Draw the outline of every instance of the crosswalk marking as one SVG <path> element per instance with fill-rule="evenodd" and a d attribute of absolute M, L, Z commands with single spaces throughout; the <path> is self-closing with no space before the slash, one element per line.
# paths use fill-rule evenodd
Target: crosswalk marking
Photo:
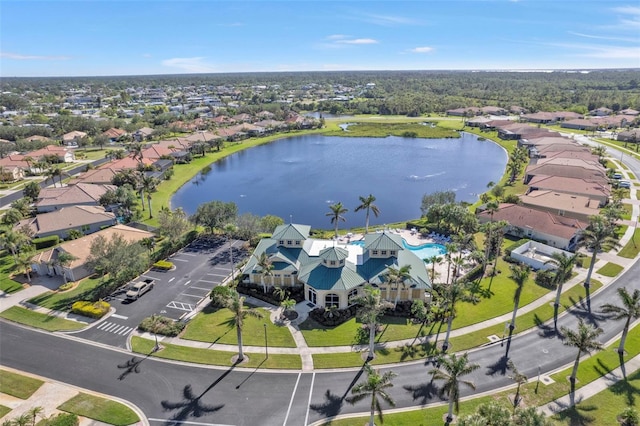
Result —
<path fill-rule="evenodd" d="M 130 332 L 135 328 L 128 326 L 116 323 L 109 322 L 107 321 L 97 326 L 97 329 L 107 332 L 120 335 L 128 334 Z"/>

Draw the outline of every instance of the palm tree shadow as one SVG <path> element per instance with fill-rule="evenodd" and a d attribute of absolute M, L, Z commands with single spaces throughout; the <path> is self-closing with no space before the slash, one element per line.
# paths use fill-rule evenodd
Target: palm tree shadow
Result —
<path fill-rule="evenodd" d="M 148 354 L 142 358 L 135 357 L 135 356 L 125 362 L 125 363 L 117 365 L 118 368 L 124 370 L 118 378 L 118 380 L 122 381 L 129 375 L 133 373 L 137 374 L 140 373 L 140 366 L 142 362 L 148 358 L 152 354 Z"/>
<path fill-rule="evenodd" d="M 536 314 L 534 314 L 534 322 L 535 326 L 539 329 L 538 336 L 545 338 L 551 338 L 556 336 L 557 332 L 556 322 L 554 318 L 554 325 L 552 326 L 544 323 L 544 321 Z"/>
<path fill-rule="evenodd" d="M 507 373 L 509 357 L 504 354 L 496 363 L 492 364 L 487 367 L 487 374 L 493 376 L 499 373 L 499 374 L 504 376 Z"/>
<path fill-rule="evenodd" d="M 592 416 L 585 413 L 596 410 L 599 408 L 594 405 L 581 405 L 582 398 L 575 400 L 572 395 L 570 403 L 566 404 L 556 401 L 555 403 L 558 408 L 553 410 L 559 412 L 552 417 L 552 419 L 561 421 L 564 425 L 568 419 L 568 423 L 572 426 L 587 426 L 592 425 L 595 418 Z"/>
<path fill-rule="evenodd" d="M 617 395 L 621 395 L 624 394 L 626 399 L 626 405 L 632 407 L 636 406 L 636 398 L 640 393 L 640 388 L 630 382 L 640 379 L 640 370 L 632 374 L 629 378 L 625 377 L 624 380 L 619 381 L 610 387 L 611 392 Z"/>
<path fill-rule="evenodd" d="M 354 377 L 346 389 L 342 396 L 332 393 L 328 388 L 324 395 L 325 401 L 321 404 L 310 404 L 309 408 L 326 418 L 337 416 L 340 412 L 350 390 L 357 382 L 363 373 L 366 362 Z"/>
<path fill-rule="evenodd" d="M 431 380 L 430 382 L 417 385 L 406 385 L 402 387 L 408 392 L 411 392 L 413 401 L 417 401 L 417 399 L 422 406 L 430 402 L 434 397 L 438 395 L 438 389 L 436 385 Z"/>
<path fill-rule="evenodd" d="M 215 412 L 224 407 L 224 404 L 214 405 L 202 403 L 200 399 L 205 395 L 225 378 L 229 374 L 231 373 L 237 364 L 236 362 L 199 395 L 195 396 L 193 393 L 192 386 L 189 384 L 184 387 L 182 392 L 183 400 L 178 402 L 160 401 L 164 411 L 176 411 L 167 424 L 176 426 L 184 424 L 185 420 L 191 417 L 199 418 L 204 415 Z"/>

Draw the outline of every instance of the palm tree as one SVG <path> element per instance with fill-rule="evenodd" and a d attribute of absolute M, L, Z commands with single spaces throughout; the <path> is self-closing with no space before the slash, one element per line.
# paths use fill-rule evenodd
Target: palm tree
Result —
<path fill-rule="evenodd" d="M 367 398 L 371 397 L 369 426 L 374 426 L 375 411 L 377 411 L 382 424 L 383 422 L 383 414 L 379 398 L 383 400 L 393 407 L 395 402 L 385 389 L 393 387 L 391 380 L 397 375 L 390 370 L 381 375 L 378 371 L 367 364 L 363 367 L 367 374 L 367 380 L 357 384 L 352 388 L 351 392 L 353 396 L 346 399 L 350 404 L 354 404 Z"/>
<path fill-rule="evenodd" d="M 12 229 L 8 229 L 2 234 L 0 234 L 0 248 L 3 248 L 9 251 L 15 258 L 20 251 L 25 246 L 30 242 L 30 238 L 22 232 L 15 231 Z"/>
<path fill-rule="evenodd" d="M 59 251 L 57 258 L 53 262 L 54 264 L 59 266 L 61 270 L 65 285 L 67 283 L 67 278 L 65 268 L 70 265 L 73 261 L 78 258 L 73 255 L 64 251 Z"/>
<path fill-rule="evenodd" d="M 453 418 L 454 405 L 456 414 L 459 410 L 460 386 L 462 383 L 475 391 L 475 384 L 470 381 L 461 380 L 461 377 L 469 374 L 480 368 L 479 364 L 469 363 L 467 352 L 459 358 L 456 354 L 452 354 L 445 356 L 439 356 L 437 362 L 439 367 L 430 371 L 434 380 L 444 380 L 445 382 L 440 391 L 441 396 L 448 395 L 449 399 L 449 407 L 446 419 L 447 424 L 451 423 Z"/>
<path fill-rule="evenodd" d="M 581 243 L 583 246 L 592 251 L 592 255 L 591 262 L 584 285 L 588 289 L 590 285 L 591 276 L 596 262 L 596 258 L 599 251 L 608 249 L 619 245 L 614 237 L 615 230 L 607 220 L 601 216 L 591 216 L 589 224 L 583 233 L 583 239 Z"/>
<path fill-rule="evenodd" d="M 439 286 L 438 291 L 442 294 L 440 294 L 446 301 L 445 313 L 447 313 L 447 331 L 445 335 L 445 339 L 442 346 L 442 351 L 447 352 L 449 345 L 449 339 L 452 327 L 453 320 L 455 319 L 456 314 L 456 310 L 455 306 L 458 301 L 473 302 L 477 302 L 477 297 L 469 291 L 469 283 L 464 281 L 456 281 L 449 284 L 444 284 Z"/>
<path fill-rule="evenodd" d="M 517 383 L 516 395 L 515 393 L 513 404 L 514 408 L 514 414 L 515 410 L 519 404 L 520 400 L 520 391 L 521 385 L 526 383 L 528 379 L 527 376 L 519 372 L 512 360 L 509 360 L 507 364 L 508 369 L 514 373 L 509 377 Z"/>
<path fill-rule="evenodd" d="M 514 308 L 511 321 L 509 325 L 510 333 L 512 333 L 515 328 L 515 323 L 517 312 L 519 305 L 521 295 L 524 285 L 529 277 L 530 271 L 529 266 L 523 265 L 511 265 L 510 269 L 512 274 L 508 277 L 513 280 L 516 285 L 516 288 L 514 294 Z"/>
<path fill-rule="evenodd" d="M 219 301 L 221 305 L 229 309 L 233 314 L 233 322 L 235 323 L 236 329 L 239 352 L 237 362 L 242 362 L 244 359 L 243 348 L 242 331 L 245 319 L 249 316 L 257 318 L 262 318 L 263 316 L 261 312 L 253 308 L 248 308 L 244 305 L 245 297 L 239 295 L 239 293 L 234 289 L 230 289 L 226 298 Z"/>
<path fill-rule="evenodd" d="M 379 289 L 366 285 L 362 295 L 351 298 L 349 302 L 360 306 L 357 313 L 359 320 L 366 324 L 369 329 L 369 357 L 371 360 L 374 356 L 374 347 L 377 322 L 379 318 L 388 306 L 388 304 L 382 300 L 381 293 Z"/>
<path fill-rule="evenodd" d="M 557 318 L 561 295 L 562 293 L 563 284 L 570 279 L 575 265 L 579 255 L 574 255 L 568 256 L 562 252 L 557 252 L 552 254 L 551 259 L 544 263 L 553 263 L 556 267 L 551 283 L 557 286 L 556 297 L 554 303 L 554 324 L 557 328 Z"/>
<path fill-rule="evenodd" d="M 274 266 L 266 253 L 267 252 L 263 252 L 258 259 L 257 265 L 260 269 L 261 283 L 263 287 L 263 292 L 266 293 L 266 288 L 265 277 L 272 276 L 273 272 Z"/>
<path fill-rule="evenodd" d="M 401 289 L 406 287 L 405 281 L 411 277 L 410 273 L 411 265 L 404 265 L 398 269 L 390 265 L 387 269 L 386 276 L 388 281 L 391 286 L 397 288 L 396 292 L 396 296 L 394 304 L 394 309 L 397 305 L 398 301 L 400 297 Z"/>
<path fill-rule="evenodd" d="M 150 194 L 155 191 L 158 183 L 157 179 L 155 177 L 146 175 L 141 173 L 139 177 L 139 185 L 140 195 L 142 202 L 142 208 L 144 212 L 144 195 L 146 192 L 148 201 L 150 218 L 152 218 L 151 205 L 151 199 Z"/>
<path fill-rule="evenodd" d="M 579 319 L 577 332 L 566 327 L 561 327 L 561 332 L 565 335 L 564 345 L 571 346 L 578 348 L 578 352 L 570 378 L 571 383 L 573 388 L 575 385 L 576 377 L 581 355 L 583 352 L 588 353 L 595 350 L 601 350 L 604 346 L 595 339 L 604 332 L 602 329 L 594 327 L 585 323 L 582 319 Z"/>
<path fill-rule="evenodd" d="M 35 406 L 37 407 L 33 407 L 27 411 L 27 414 L 31 417 L 32 421 L 32 426 L 35 426 L 36 422 L 36 418 L 43 415 L 45 411 L 43 407 L 41 406 Z"/>
<path fill-rule="evenodd" d="M 613 318 L 615 321 L 624 319 L 625 323 L 620 343 L 618 348 L 618 352 L 621 356 L 624 353 L 625 343 L 631 320 L 634 319 L 640 318 L 640 290 L 635 289 L 632 295 L 630 295 L 626 287 L 617 289 L 618 294 L 622 302 L 622 305 L 609 304 L 609 303 L 602 305 L 601 309 L 603 313 L 608 313 L 613 314 Z"/>
<path fill-rule="evenodd" d="M 432 283 L 435 281 L 436 271 L 435 272 L 436 265 L 441 263 L 443 259 L 442 257 L 437 255 L 433 255 L 433 256 L 423 260 L 427 262 L 432 265 L 431 266 L 430 279 Z"/>
<path fill-rule="evenodd" d="M 347 220 L 342 215 L 349 210 L 344 207 L 341 202 L 329 206 L 330 210 L 332 210 L 325 215 L 331 217 L 331 222 L 335 227 L 335 237 L 338 238 L 338 225 L 340 220 L 344 222 Z"/>
<path fill-rule="evenodd" d="M 378 207 L 372 203 L 376 202 L 376 197 L 371 194 L 367 197 L 359 196 L 360 201 L 360 205 L 356 207 L 354 211 L 357 212 L 361 210 L 366 210 L 365 230 L 365 234 L 368 234 L 369 218 L 371 211 L 377 218 L 380 212 Z"/>
<path fill-rule="evenodd" d="M 491 201 L 486 204 L 486 209 L 485 211 L 489 213 L 490 217 L 490 222 L 487 228 L 487 239 L 488 243 L 485 248 L 485 259 L 483 265 L 483 276 L 490 256 L 491 255 L 490 251 L 491 245 L 491 233 L 493 226 L 493 219 L 494 215 L 499 209 L 499 204 L 495 201 Z"/>

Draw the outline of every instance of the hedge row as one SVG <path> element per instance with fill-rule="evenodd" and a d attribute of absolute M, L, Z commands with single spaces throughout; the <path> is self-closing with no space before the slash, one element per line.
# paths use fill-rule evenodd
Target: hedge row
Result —
<path fill-rule="evenodd" d="M 108 312 L 110 308 L 110 304 L 102 300 L 94 302 L 86 301 L 78 301 L 73 303 L 71 311 L 73 313 L 85 316 L 92 318 L 100 318 Z"/>
<path fill-rule="evenodd" d="M 58 245 L 60 241 L 60 237 L 57 235 L 53 235 L 51 236 L 33 239 L 32 242 L 35 246 L 36 250 L 44 249 Z"/>
<path fill-rule="evenodd" d="M 164 270 L 170 270 L 174 266 L 172 262 L 167 261 L 163 260 L 156 261 L 153 265 L 154 268 Z"/>

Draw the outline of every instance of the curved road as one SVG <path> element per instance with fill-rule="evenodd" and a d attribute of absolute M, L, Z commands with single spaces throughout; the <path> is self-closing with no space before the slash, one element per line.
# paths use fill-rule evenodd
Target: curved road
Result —
<path fill-rule="evenodd" d="M 363 379 L 362 371 L 356 369 L 310 373 L 261 371 L 242 369 L 223 369 L 181 364 L 133 355 L 123 350 L 100 346 L 65 335 L 54 335 L 25 328 L 0 320 L 0 364 L 131 401 L 143 410 L 152 424 L 243 425 L 305 425 L 333 415 L 367 411 L 367 403 L 350 406 L 344 400 L 352 386 Z M 475 393 L 490 391 L 514 383 L 507 376 L 505 351 L 509 345 L 509 357 L 526 376 L 535 377 L 540 369 L 543 373 L 555 370 L 574 361 L 576 349 L 564 345 L 551 326 L 543 325 L 536 329 L 513 337 L 510 345 L 493 344 L 470 352 L 470 359 L 483 367 L 469 377 L 477 386 Z M 606 343 L 622 330 L 623 323 L 609 320 L 598 314 L 600 304 L 617 300 L 616 289 L 625 285 L 628 289 L 640 289 L 640 263 L 636 263 L 613 283 L 592 296 L 592 313 L 588 312 L 585 303 L 559 318 L 558 325 L 574 328 L 580 317 L 605 330 L 600 340 Z M 399 407 L 409 407 L 439 401 L 436 388 L 431 385 L 428 373 L 431 366 L 422 361 L 395 366 L 391 368 L 398 375 L 390 392 Z M 640 162 L 634 160 L 627 163 L 636 175 L 640 177 Z M 472 393 L 465 389 L 463 396 Z"/>

